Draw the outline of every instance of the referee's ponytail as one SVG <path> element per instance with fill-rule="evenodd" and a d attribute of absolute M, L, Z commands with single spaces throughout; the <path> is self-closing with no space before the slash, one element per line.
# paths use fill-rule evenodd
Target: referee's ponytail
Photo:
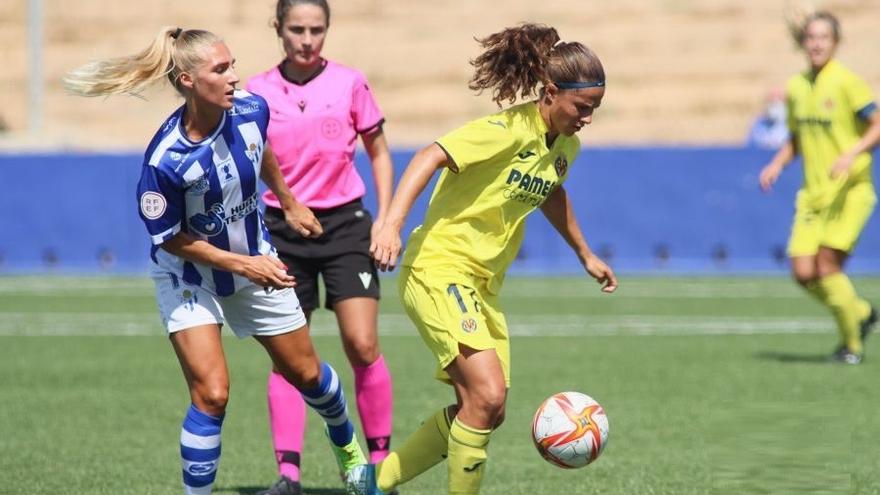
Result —
<path fill-rule="evenodd" d="M 183 94 L 179 81 L 179 74 L 195 70 L 203 61 L 206 47 L 223 39 L 208 31 L 195 29 L 187 30 L 171 26 L 167 26 L 160 29 L 153 41 L 149 46 L 136 54 L 91 62 L 69 72 L 63 79 L 65 87 L 73 93 L 83 96 L 96 96 L 126 94 L 137 95 L 149 86 L 166 76 L 176 90 Z"/>
<path fill-rule="evenodd" d="M 483 53 L 469 63 L 475 67 L 475 73 L 469 84 L 469 89 L 480 92 L 492 88 L 492 98 L 500 107 L 503 101 L 513 103 L 518 98 L 527 98 L 533 95 L 538 87 L 554 83 L 562 89 L 567 89 L 557 83 L 571 83 L 574 88 L 604 86 L 605 76 L 601 62 L 594 52 L 580 42 L 563 42 L 555 28 L 538 24 L 527 23 L 515 27 L 511 27 L 477 40 L 484 49 Z"/>

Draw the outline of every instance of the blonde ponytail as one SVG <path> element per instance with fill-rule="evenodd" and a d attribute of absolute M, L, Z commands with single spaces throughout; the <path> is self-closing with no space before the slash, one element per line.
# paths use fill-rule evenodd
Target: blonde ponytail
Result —
<path fill-rule="evenodd" d="M 183 30 L 173 25 L 161 28 L 151 44 L 143 50 L 133 55 L 91 62 L 69 72 L 63 79 L 64 86 L 72 93 L 83 96 L 97 96 L 126 94 L 136 95 L 165 76 L 178 91 L 182 93 L 178 80 L 180 73 L 194 70 L 203 59 L 202 47 L 222 40 L 211 32 L 200 30 Z"/>

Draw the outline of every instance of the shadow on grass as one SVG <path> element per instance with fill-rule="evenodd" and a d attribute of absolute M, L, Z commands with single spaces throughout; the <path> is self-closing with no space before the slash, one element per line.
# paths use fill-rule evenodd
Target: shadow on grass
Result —
<path fill-rule="evenodd" d="M 803 363 L 826 364 L 835 364 L 829 358 L 828 354 L 808 354 L 774 351 L 763 351 L 755 354 L 758 359 L 777 361 L 785 363 Z"/>
<path fill-rule="evenodd" d="M 345 495 L 345 490 L 341 488 L 311 487 L 303 488 L 303 495 Z M 236 487 L 229 487 L 229 491 L 243 495 L 253 495 L 267 488 L 266 486 L 238 486 Z"/>

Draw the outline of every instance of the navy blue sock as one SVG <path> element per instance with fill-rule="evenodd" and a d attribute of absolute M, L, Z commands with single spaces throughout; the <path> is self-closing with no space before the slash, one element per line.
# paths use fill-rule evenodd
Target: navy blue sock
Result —
<path fill-rule="evenodd" d="M 221 445 L 220 436 L 223 417 L 211 416 L 199 410 L 192 404 L 188 410 L 182 426 L 180 441 L 184 490 L 186 494 L 197 495 L 210 493 L 214 482 L 221 452 Z"/>

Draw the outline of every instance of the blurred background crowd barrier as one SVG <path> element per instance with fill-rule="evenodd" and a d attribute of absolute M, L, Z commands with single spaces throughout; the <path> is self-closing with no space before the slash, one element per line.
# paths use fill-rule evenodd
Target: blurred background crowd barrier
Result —
<path fill-rule="evenodd" d="M 585 149 L 572 171 L 568 187 L 592 246 L 623 270 L 700 273 L 784 270 L 786 240 L 801 170 L 791 166 L 772 195 L 759 193 L 756 174 L 772 153 L 744 146 L 752 124 L 787 78 L 805 67 L 805 59 L 788 36 L 782 16 L 787 0 L 573 0 L 535 1 L 394 0 L 331 0 L 332 16 L 324 55 L 364 71 L 387 118 L 386 131 L 398 176 L 414 150 L 471 119 L 495 110 L 488 95 L 475 95 L 466 88 L 472 71 L 467 61 L 480 51 L 474 39 L 526 20 L 554 25 L 565 39 L 586 42 L 600 55 L 608 75 L 608 91 L 592 125 L 580 133 Z M 194 2 L 155 0 L 128 2 L 37 0 L 0 0 L 0 145 L 0 273 L 28 271 L 144 271 L 147 261 L 146 235 L 137 217 L 134 195 L 142 151 L 159 124 L 181 101 L 168 87 L 158 87 L 138 97 L 81 99 L 65 94 L 59 80 L 66 71 L 90 60 L 132 53 L 144 47 L 162 25 L 205 28 L 221 34 L 233 50 L 243 80 L 278 63 L 283 54 L 271 26 L 275 0 Z M 817 0 L 813 3 L 840 16 L 844 33 L 837 57 L 879 90 L 880 0 Z M 537 214 L 529 219 L 529 233 L 515 269 L 520 272 L 579 270 L 576 260 L 543 218 Z M 855 271 L 880 272 L 877 219 L 871 221 L 851 262 Z M 409 228 L 419 221 L 428 193 L 410 217 Z M 369 169 L 361 155 L 358 163 L 370 184 Z"/>
<path fill-rule="evenodd" d="M 770 195 L 758 191 L 757 172 L 772 152 L 743 148 L 586 148 L 571 168 L 566 186 L 591 246 L 621 271 L 675 273 L 783 272 L 787 268 L 784 250 L 801 172 L 799 164 L 791 165 Z M 0 183 L 7 185 L 0 199 L 0 273 L 31 272 L 141 272 L 147 269 L 149 247 L 145 230 L 137 214 L 135 188 L 140 172 L 141 154 L 30 154 L 4 157 L 0 171 Z M 514 267 L 514 273 L 577 273 L 581 268 L 571 251 L 540 213 L 528 218 L 526 239 Z M 874 215 L 852 260 L 853 271 L 880 273 L 880 219 Z M 405 230 L 406 234 L 421 221 L 430 193 L 424 193 L 414 207 Z M 369 185 L 372 181 L 369 161 L 360 153 L 356 163 Z M 407 163 L 413 151 L 394 151 L 395 164 Z M 373 212 L 375 199 L 370 191 L 364 201 Z"/>

